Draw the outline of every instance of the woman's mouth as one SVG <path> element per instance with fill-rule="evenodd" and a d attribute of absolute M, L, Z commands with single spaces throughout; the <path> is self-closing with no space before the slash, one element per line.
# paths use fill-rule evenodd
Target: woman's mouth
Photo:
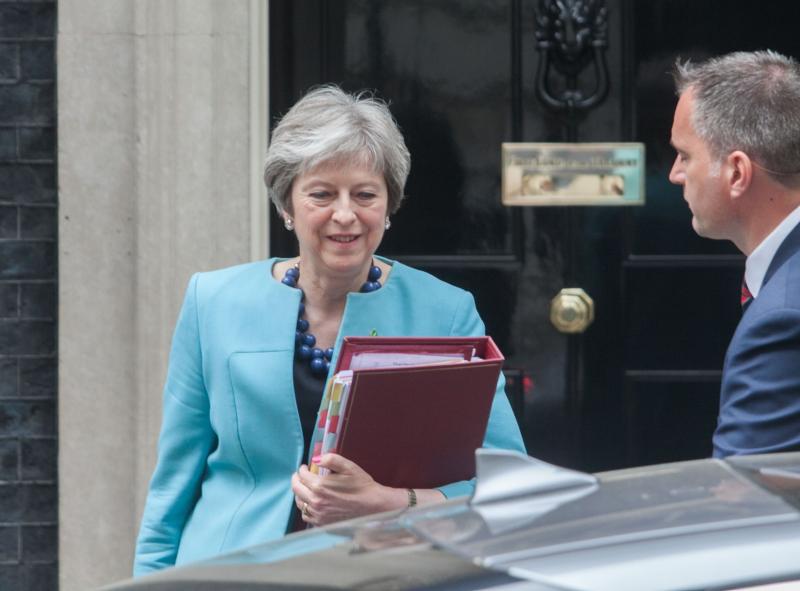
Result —
<path fill-rule="evenodd" d="M 349 243 L 354 241 L 359 237 L 356 235 L 333 235 L 328 237 L 329 239 L 340 243 Z"/>

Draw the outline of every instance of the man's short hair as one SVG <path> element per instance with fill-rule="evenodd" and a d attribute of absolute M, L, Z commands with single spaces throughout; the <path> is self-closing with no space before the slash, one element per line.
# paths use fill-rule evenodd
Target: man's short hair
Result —
<path fill-rule="evenodd" d="M 673 73 L 678 94 L 692 90 L 694 101 L 692 123 L 698 136 L 707 142 L 713 156 L 720 160 L 735 150 L 742 150 L 776 180 L 786 185 L 796 186 L 800 177 L 800 64 L 792 58 L 768 50 L 751 52 L 737 52 L 713 58 L 699 64 L 678 60 Z"/>

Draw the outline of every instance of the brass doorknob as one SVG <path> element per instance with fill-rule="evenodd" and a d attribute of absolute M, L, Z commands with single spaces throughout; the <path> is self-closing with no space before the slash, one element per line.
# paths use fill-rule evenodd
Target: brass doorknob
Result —
<path fill-rule="evenodd" d="M 551 300 L 550 317 L 552 323 L 559 332 L 572 334 L 584 332 L 594 319 L 594 304 L 592 299 L 582 288 L 564 288 Z"/>

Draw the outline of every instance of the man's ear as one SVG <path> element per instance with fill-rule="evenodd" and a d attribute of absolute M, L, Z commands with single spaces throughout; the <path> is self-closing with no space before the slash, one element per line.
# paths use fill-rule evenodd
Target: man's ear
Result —
<path fill-rule="evenodd" d="M 729 154 L 726 160 L 726 168 L 727 180 L 732 198 L 737 198 L 744 194 L 750 186 L 752 182 L 753 172 L 753 162 L 747 154 L 739 150 L 736 150 Z"/>

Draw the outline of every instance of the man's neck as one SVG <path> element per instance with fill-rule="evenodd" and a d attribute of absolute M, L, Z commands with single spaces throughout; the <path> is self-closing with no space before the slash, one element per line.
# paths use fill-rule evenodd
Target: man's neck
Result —
<path fill-rule="evenodd" d="M 774 183 L 768 191 L 762 191 L 753 199 L 747 211 L 743 214 L 743 231 L 740 239 L 733 239 L 736 246 L 748 257 L 800 204 L 800 191 L 787 189 Z"/>

